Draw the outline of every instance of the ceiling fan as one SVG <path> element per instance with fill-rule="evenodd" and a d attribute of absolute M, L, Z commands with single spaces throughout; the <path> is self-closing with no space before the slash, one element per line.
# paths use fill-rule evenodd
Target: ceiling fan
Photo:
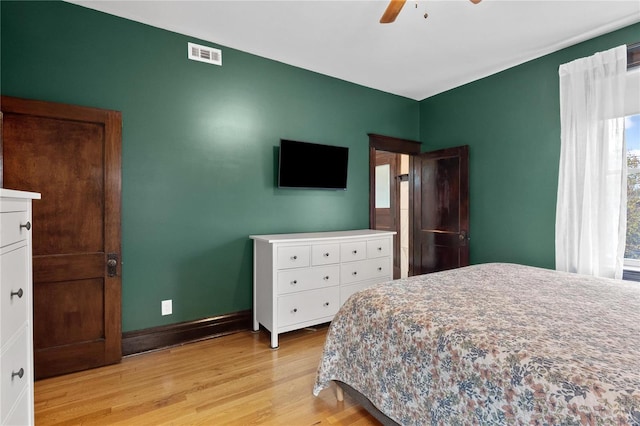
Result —
<path fill-rule="evenodd" d="M 406 0 L 391 0 L 379 22 L 382 23 L 390 23 L 394 22 L 396 18 L 406 2 Z M 473 4 L 477 4 L 482 0 L 470 0 Z"/>

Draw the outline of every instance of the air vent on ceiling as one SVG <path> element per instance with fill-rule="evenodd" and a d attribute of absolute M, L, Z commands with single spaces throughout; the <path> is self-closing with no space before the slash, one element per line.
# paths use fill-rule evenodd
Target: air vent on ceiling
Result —
<path fill-rule="evenodd" d="M 222 54 L 221 50 L 205 46 L 199 45 L 192 43 L 188 43 L 188 58 L 194 60 L 217 65 L 222 65 Z"/>

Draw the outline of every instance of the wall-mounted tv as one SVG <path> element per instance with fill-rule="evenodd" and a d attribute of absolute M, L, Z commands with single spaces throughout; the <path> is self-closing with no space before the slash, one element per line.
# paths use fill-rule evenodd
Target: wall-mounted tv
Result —
<path fill-rule="evenodd" d="M 281 139 L 280 144 L 279 155 L 278 188 L 307 188 L 322 189 L 345 190 L 347 185 L 348 153 L 348 147 L 343 147 Z"/>

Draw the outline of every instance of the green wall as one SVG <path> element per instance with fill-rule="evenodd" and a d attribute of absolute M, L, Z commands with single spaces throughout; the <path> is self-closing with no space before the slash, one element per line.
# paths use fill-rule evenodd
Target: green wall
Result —
<path fill-rule="evenodd" d="M 471 262 L 506 261 L 554 268 L 554 222 L 560 135 L 557 67 L 562 63 L 622 44 L 640 41 L 640 23 L 418 102 L 387 94 L 217 45 L 61 2 L 16 2 L 0 1 L 0 92 L 7 95 L 118 110 L 123 113 L 123 209 L 122 213 L 123 297 L 123 332 L 239 311 L 251 308 L 252 249 L 248 234 L 368 228 L 368 132 L 424 141 L 424 151 L 465 144 L 470 145 L 471 223 Z M 350 147 L 348 191 L 279 190 L 275 187 L 277 148 L 280 137 Z M 186 60 L 186 44 L 190 41 L 223 49 L 223 67 Z M 174 315 L 160 316 L 160 300 L 173 299 Z"/>
<path fill-rule="evenodd" d="M 3 0 L 0 4 L 1 24 L 1 94 L 119 110 L 123 117 L 122 199 L 123 313 L 123 332 L 250 309 L 252 304 L 252 249 L 249 234 L 368 228 L 368 132 L 419 139 L 419 103 L 192 38 L 129 21 L 62 2 L 15 2 Z M 277 150 L 280 137 L 350 147 L 348 191 L 279 190 L 275 187 Z M 223 67 L 186 60 L 188 41 L 223 49 Z M 173 316 L 160 316 L 160 300 L 173 299 Z"/>
<path fill-rule="evenodd" d="M 622 29 L 554 53 L 421 101 L 420 106 L 420 137 L 425 151 L 466 144 L 470 146 L 470 254 L 472 263 L 500 261 L 520 263 L 550 268 L 555 268 L 555 213 L 560 147 L 560 120 L 558 67 L 563 63 L 623 44 L 628 44 L 640 41 L 640 23 Z"/>

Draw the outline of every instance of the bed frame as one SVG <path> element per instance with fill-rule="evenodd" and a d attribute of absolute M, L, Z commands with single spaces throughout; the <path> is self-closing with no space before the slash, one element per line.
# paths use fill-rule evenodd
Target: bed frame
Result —
<path fill-rule="evenodd" d="M 384 426 L 399 426 L 399 424 L 392 420 L 379 410 L 365 397 L 359 392 L 347 384 L 339 381 L 335 381 L 336 387 L 336 397 L 339 402 L 343 401 L 345 392 L 357 403 L 362 407 Z"/>

